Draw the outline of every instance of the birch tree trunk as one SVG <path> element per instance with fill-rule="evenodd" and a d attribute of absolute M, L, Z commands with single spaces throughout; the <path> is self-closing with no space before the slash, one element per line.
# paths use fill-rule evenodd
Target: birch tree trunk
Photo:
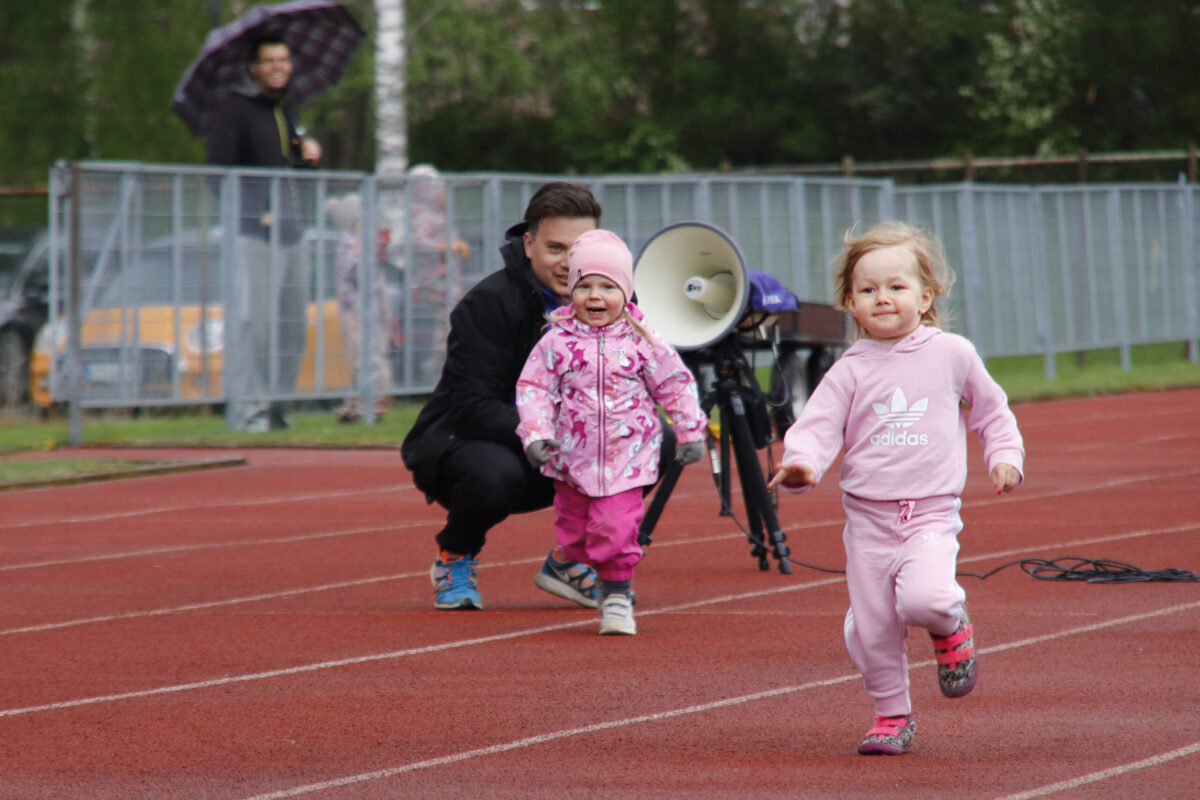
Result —
<path fill-rule="evenodd" d="M 376 76 L 376 174 L 388 176 L 402 176 L 408 166 L 405 103 L 405 25 L 404 0 L 375 0 L 378 24 L 376 39 Z"/>

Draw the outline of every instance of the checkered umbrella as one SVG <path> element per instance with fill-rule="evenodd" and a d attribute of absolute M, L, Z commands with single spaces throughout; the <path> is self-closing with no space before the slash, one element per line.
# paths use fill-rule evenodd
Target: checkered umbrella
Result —
<path fill-rule="evenodd" d="M 253 45 L 262 36 L 275 36 L 287 43 L 292 54 L 293 72 L 288 88 L 288 97 L 297 104 L 338 82 L 352 54 L 365 38 L 366 32 L 341 3 L 324 0 L 294 0 L 277 4 L 255 6 L 234 22 L 213 30 L 208 34 L 199 56 L 188 67 L 174 93 L 171 108 L 196 135 L 204 135 L 207 118 L 231 89 L 246 78 Z"/>

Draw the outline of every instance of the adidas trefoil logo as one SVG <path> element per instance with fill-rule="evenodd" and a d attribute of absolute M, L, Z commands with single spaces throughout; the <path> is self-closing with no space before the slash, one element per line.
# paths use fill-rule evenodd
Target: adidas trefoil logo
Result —
<path fill-rule="evenodd" d="M 906 428 L 919 421 L 928 405 L 928 398 L 924 398 L 914 403 L 909 407 L 906 396 L 901 388 L 897 387 L 892 395 L 890 408 L 883 403 L 873 402 L 872 407 L 884 423 L 890 428 Z"/>
<path fill-rule="evenodd" d="M 890 406 L 879 402 L 872 402 L 872 407 L 883 424 L 889 429 L 883 433 L 872 435 L 870 439 L 871 443 L 882 446 L 922 446 L 928 444 L 928 435 L 922 434 L 908 433 L 902 430 L 910 427 L 921 419 L 928 406 L 928 398 L 923 398 L 915 402 L 910 406 L 902 389 L 897 387 L 891 397 Z"/>

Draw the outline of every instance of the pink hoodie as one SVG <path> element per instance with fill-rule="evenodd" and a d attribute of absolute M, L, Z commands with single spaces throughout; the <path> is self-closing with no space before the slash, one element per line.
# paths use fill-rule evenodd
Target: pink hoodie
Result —
<path fill-rule="evenodd" d="M 1024 444 L 1003 390 L 991 377 L 968 339 L 930 326 L 921 326 L 893 346 L 864 338 L 854 343 L 826 374 L 787 433 L 782 464 L 806 464 L 815 470 L 819 481 L 844 448 L 840 485 L 845 493 L 867 500 L 888 501 L 960 494 L 966 482 L 966 427 L 977 433 L 983 444 L 988 472 L 999 462 L 1023 471 Z M 960 401 L 971 407 L 965 423 Z"/>
<path fill-rule="evenodd" d="M 661 404 L 673 423 L 680 444 L 704 439 L 707 420 L 701 409 L 695 380 L 674 349 L 653 330 L 649 342 L 623 318 L 604 328 L 594 328 L 556 312 L 557 319 L 531 352 L 517 384 L 516 401 L 521 421 L 516 431 L 524 447 L 537 440 L 557 439 L 562 447 L 542 470 L 543 474 L 568 483 L 582 493 L 592 497 L 607 496 L 656 482 L 662 431 L 655 403 Z M 640 322 L 643 316 L 632 303 L 626 306 Z"/>

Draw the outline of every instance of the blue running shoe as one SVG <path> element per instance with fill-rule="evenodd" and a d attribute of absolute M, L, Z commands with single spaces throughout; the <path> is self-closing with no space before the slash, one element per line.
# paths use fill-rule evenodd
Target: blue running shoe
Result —
<path fill-rule="evenodd" d="M 535 584 L 543 590 L 588 608 L 598 608 L 597 588 L 595 584 L 597 577 L 594 569 L 578 562 L 560 562 L 554 559 L 552 549 L 535 577 Z M 576 566 L 582 567 L 583 571 L 577 575 L 570 575 L 570 569 Z M 583 586 L 586 581 L 592 582 L 590 586 Z"/>
<path fill-rule="evenodd" d="M 467 556 L 456 556 L 443 552 L 431 567 L 431 578 L 435 592 L 435 609 L 483 609 L 483 602 L 476 585 L 476 571 L 478 561 Z"/>

